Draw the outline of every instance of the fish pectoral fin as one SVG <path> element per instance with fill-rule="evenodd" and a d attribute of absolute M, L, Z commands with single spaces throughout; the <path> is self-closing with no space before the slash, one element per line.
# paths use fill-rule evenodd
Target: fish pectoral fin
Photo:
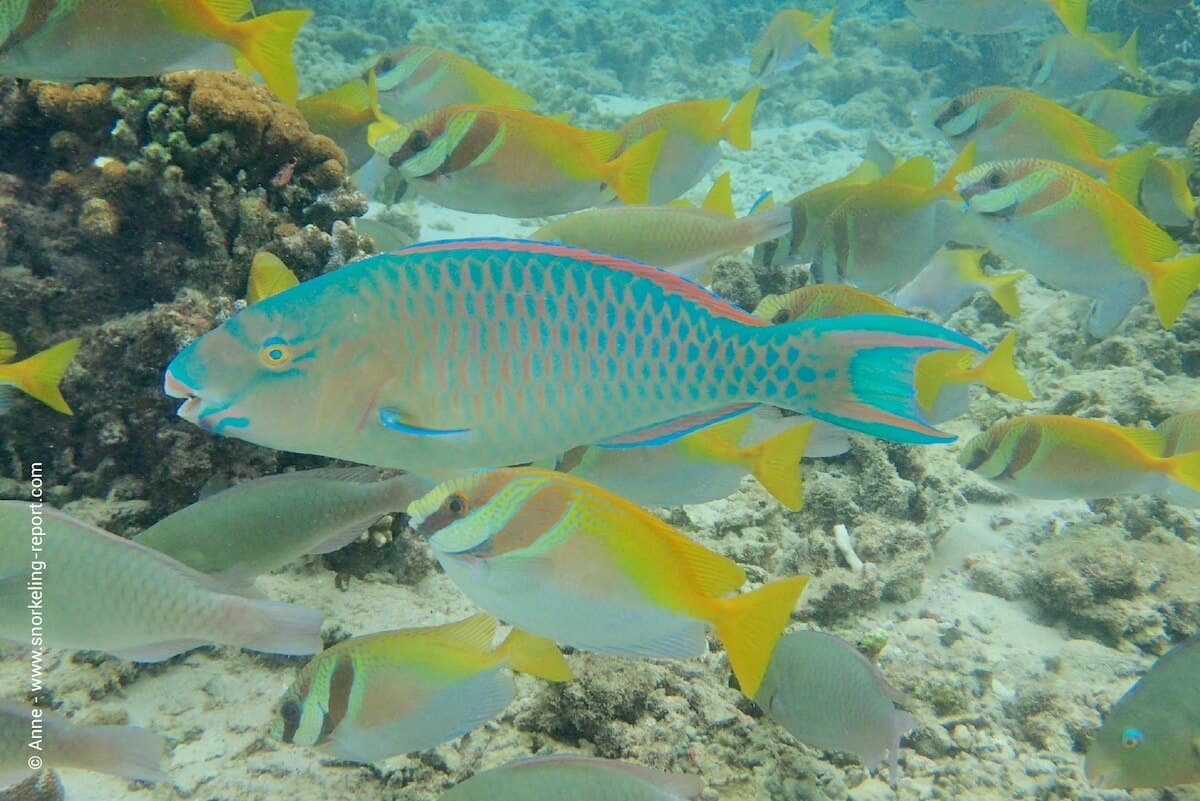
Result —
<path fill-rule="evenodd" d="M 378 521 L 383 515 L 373 515 L 368 518 L 358 520 L 353 522 L 326 540 L 317 544 L 307 552 L 313 555 L 326 554 L 340 549 L 357 540 L 366 533 L 368 529 Z"/>
<path fill-rule="evenodd" d="M 425 428 L 408 422 L 402 413 L 392 409 L 385 408 L 380 410 L 379 417 L 380 423 L 384 428 L 394 432 L 411 436 L 424 437 L 448 437 L 469 435 L 473 433 L 472 429 L 435 429 Z"/>

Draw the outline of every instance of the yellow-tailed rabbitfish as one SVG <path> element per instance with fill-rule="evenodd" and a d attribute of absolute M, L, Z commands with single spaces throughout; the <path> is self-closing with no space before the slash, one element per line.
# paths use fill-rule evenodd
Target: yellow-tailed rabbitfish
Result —
<path fill-rule="evenodd" d="M 554 681 L 569 681 L 572 673 L 555 644 L 515 628 L 499 646 L 493 646 L 497 623 L 493 617 L 481 614 L 447 625 L 386 631 L 346 640 L 324 651 L 307 664 L 280 701 L 271 734 L 284 742 L 316 747 L 335 758 L 366 763 L 378 762 L 396 755 L 428 749 L 469 732 L 499 714 L 515 696 L 515 685 L 507 667 Z"/>
<path fill-rule="evenodd" d="M 751 49 L 750 71 L 753 76 L 760 79 L 775 73 L 783 73 L 800 64 L 810 49 L 825 57 L 832 56 L 831 35 L 834 11 L 830 11 L 819 19 L 809 12 L 796 9 L 783 9 L 773 17 Z"/>
<path fill-rule="evenodd" d="M 706 624 L 711 624 L 723 641 L 732 668 L 744 690 L 752 696 L 760 684 L 771 653 L 808 578 L 801 576 L 781 579 L 749 593 L 727 598 L 747 581 L 744 571 L 734 562 L 700 546 L 647 511 L 596 486 L 569 475 L 532 468 L 509 468 L 478 472 L 444 483 L 409 508 L 410 525 L 427 539 L 448 576 L 480 607 L 516 626 L 574 647 L 606 654 L 686 660 L 706 651 Z"/>
<path fill-rule="evenodd" d="M 548 801 L 552 799 L 568 799 L 574 801 L 695 801 L 705 789 L 700 777 L 690 774 L 670 774 L 632 763 L 569 755 L 553 755 L 522 760 L 481 772 L 441 794 L 439 801 Z"/>
<path fill-rule="evenodd" d="M 71 416 L 72 412 L 58 386 L 82 342 L 78 339 L 68 340 L 18 362 L 11 362 L 17 351 L 16 344 L 11 335 L 0 331 L 0 413 L 7 411 L 13 403 L 13 388 L 20 390 L 54 410 Z"/>
<path fill-rule="evenodd" d="M 379 106 L 382 112 L 401 122 L 414 120 L 445 106 L 461 104 L 483 104 L 528 110 L 534 107 L 533 98 L 462 56 L 437 47 L 408 43 L 382 53 L 373 66 L 377 81 Z"/>

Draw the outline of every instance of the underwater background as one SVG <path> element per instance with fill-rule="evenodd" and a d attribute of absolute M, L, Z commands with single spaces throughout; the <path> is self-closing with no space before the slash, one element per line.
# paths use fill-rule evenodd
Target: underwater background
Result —
<path fill-rule="evenodd" d="M 1033 393 L 1030 402 L 977 390 L 966 413 L 939 425 L 958 442 L 917 447 L 856 435 L 845 454 L 803 462 L 804 509 L 788 511 L 750 477 L 727 499 L 657 510 L 678 531 L 742 566 L 756 584 L 799 574 L 812 576 L 788 629 L 819 628 L 855 644 L 875 662 L 918 724 L 901 741 L 897 787 L 852 756 L 803 746 L 736 689 L 723 649 L 686 661 L 641 660 L 568 651 L 573 681 L 553 684 L 518 673 L 516 699 L 496 718 L 446 745 L 368 765 L 332 761 L 315 750 L 278 742 L 269 732 L 281 695 L 308 659 L 208 646 L 154 664 L 132 663 L 95 651 L 47 651 L 43 694 L 30 698 L 28 648 L 0 643 L 0 698 L 36 701 L 84 723 L 140 725 L 166 738 L 165 781 L 153 785 L 71 770 L 62 773 L 67 799 L 433 799 L 472 774 L 535 754 L 569 753 L 623 760 L 703 778 L 705 799 L 1121 799 L 1127 791 L 1092 787 L 1082 761 L 1107 709 L 1161 656 L 1200 629 L 1200 512 L 1157 494 L 1093 500 L 1016 498 L 959 466 L 962 444 L 998 421 L 1019 415 L 1067 415 L 1143 427 L 1200 407 L 1200 304 L 1194 301 L 1165 329 L 1148 301 L 1139 303 L 1114 333 L 1097 339 L 1084 330 L 1087 300 L 1027 278 L 1017 285 L 1020 313 L 1012 317 L 983 292 L 942 322 L 992 349 L 1016 331 L 1016 363 Z M 410 193 L 385 205 L 360 192 L 339 143 L 311 132 L 301 113 L 237 73 L 182 72 L 69 85 L 0 77 L 0 329 L 16 338 L 22 358 L 74 336 L 83 341 L 61 384 L 69 418 L 25 396 L 15 399 L 0 429 L 0 499 L 30 500 L 32 464 L 38 463 L 47 504 L 125 538 L 197 500 L 204 487 L 340 463 L 214 435 L 176 416 L 179 401 L 163 393 L 163 372 L 177 353 L 240 310 L 254 254 L 269 250 L 303 281 L 410 242 L 481 236 L 526 237 L 547 222 L 449 210 Z M 610 130 L 651 106 L 684 99 L 739 98 L 755 85 L 745 60 L 780 5 L 742 2 L 550 3 L 512 1 L 415 3 L 372 0 L 304 3 L 260 0 L 255 13 L 311 8 L 293 52 L 302 98 L 355 79 L 379 54 L 405 43 L 438 45 L 466 57 L 532 96 L 541 114 L 569 113 L 572 126 Z M 956 152 L 929 123 L 929 108 L 982 85 L 1028 86 L 1032 54 L 1062 27 L 1052 18 L 1018 31 L 975 36 L 921 23 L 899 2 L 836 3 L 830 57 L 809 52 L 798 65 L 763 79 L 748 150 L 724 146 L 721 161 L 686 197 L 699 203 L 717 174 L 731 173 L 733 206 L 742 215 L 768 190 L 780 202 L 853 171 L 874 141 L 900 157 L 930 156 L 943 174 Z M 301 559 L 256 581 L 264 595 L 324 611 L 324 644 L 372 632 L 456 621 L 476 612 L 396 508 L 345 549 Z M 1162 107 L 1152 136 L 1189 165 L 1190 187 L 1200 185 L 1200 4 L 1093 0 L 1087 20 L 1091 31 L 1138 32 L 1138 73 L 1122 72 L 1110 86 L 1180 101 Z M 745 309 L 809 281 L 803 267 L 757 265 L 749 249 L 716 263 L 712 291 Z M 1134 790 L 1135 798 L 1200 799 L 1200 789 Z M 1194 219 L 1169 231 L 1188 253 L 1200 240 Z M 828 5 L 796 4 L 820 18 Z"/>

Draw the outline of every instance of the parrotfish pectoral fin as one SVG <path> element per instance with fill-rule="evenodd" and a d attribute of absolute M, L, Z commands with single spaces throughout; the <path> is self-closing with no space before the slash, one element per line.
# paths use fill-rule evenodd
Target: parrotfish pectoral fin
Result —
<path fill-rule="evenodd" d="M 380 423 L 387 429 L 404 435 L 423 437 L 440 437 L 468 435 L 472 433 L 471 429 L 452 429 L 444 430 L 424 428 L 408 424 L 404 420 L 403 415 L 391 409 L 381 409 L 380 414 Z"/>
<path fill-rule="evenodd" d="M 126 661 L 144 663 L 152 663 L 164 661 L 181 653 L 203 646 L 212 644 L 209 640 L 181 640 L 147 644 L 109 652 L 118 658 Z"/>
<path fill-rule="evenodd" d="M 755 404 L 746 404 L 674 419 L 633 431 L 597 444 L 596 447 L 618 449 L 658 446 L 672 442 L 709 426 L 740 415 L 754 408 Z"/>

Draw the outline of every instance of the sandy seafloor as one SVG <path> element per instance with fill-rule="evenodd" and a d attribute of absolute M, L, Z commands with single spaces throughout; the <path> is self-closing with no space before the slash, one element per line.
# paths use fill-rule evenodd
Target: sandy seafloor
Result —
<path fill-rule="evenodd" d="M 1200 515 L 1150 497 L 1099 502 L 1030 502 L 1006 497 L 958 469 L 955 445 L 917 449 L 861 440 L 846 458 L 805 462 L 807 505 L 800 514 L 784 513 L 751 478 L 728 500 L 662 512 L 691 536 L 746 565 L 753 582 L 803 571 L 814 576 L 792 625 L 822 627 L 851 640 L 882 631 L 888 640 L 878 662 L 921 723 L 902 747 L 899 798 L 1010 799 L 1127 798 L 1123 791 L 1095 791 L 1082 776 L 1082 755 L 1103 711 L 1163 652 L 1200 625 Z M 636 760 L 661 769 L 698 772 L 708 785 L 706 800 L 891 798 L 885 779 L 868 776 L 855 759 L 802 747 L 731 688 L 725 656 L 714 639 L 710 654 L 693 662 L 657 663 L 572 654 L 577 681 L 559 688 L 518 676 L 519 698 L 495 721 L 455 742 L 373 767 L 331 763 L 314 752 L 273 742 L 266 732 L 277 699 L 303 661 L 224 649 L 200 649 L 160 665 L 137 667 L 97 655 L 55 654 L 47 683 L 51 695 L 81 722 L 133 722 L 163 734 L 172 746 L 166 766 L 175 786 L 146 787 L 71 770 L 63 774 L 70 799 L 113 799 L 429 799 L 474 772 L 534 753 L 573 752 Z M 666 100 L 741 94 L 749 82 L 737 58 L 773 8 L 754 6 L 714 18 L 663 5 L 657 15 L 564 7 L 546 15 L 502 0 L 479 9 L 457 4 L 397 11 L 397 19 L 363 35 L 351 21 L 322 18 L 300 50 L 308 86 L 328 86 L 391 35 L 441 41 L 479 59 L 546 101 L 544 111 L 574 110 L 581 125 L 614 125 L 630 113 Z M 750 153 L 731 151 L 713 173 L 731 169 L 740 211 L 767 188 L 784 198 L 850 170 L 872 133 L 903 156 L 929 152 L 945 165 L 952 152 L 911 125 L 908 112 L 921 99 L 1013 77 L 1028 46 L 1015 34 L 988 41 L 921 31 L 881 15 L 837 25 L 833 62 L 814 59 L 766 87 Z M 994 346 L 1011 324 L 1019 331 L 1019 364 L 1037 396 L 1029 405 L 978 393 L 968 416 L 945 425 L 963 439 L 1008 414 L 1049 412 L 1099 417 L 1134 425 L 1200 406 L 1200 301 L 1194 301 L 1173 331 L 1163 331 L 1144 302 L 1115 336 L 1093 344 L 1079 331 L 1088 303 L 1025 280 L 1021 285 L 1022 316 L 1011 322 L 982 295 L 950 319 L 949 325 Z M 474 610 L 437 570 L 414 569 L 415 583 L 400 582 L 384 563 L 412 541 L 379 549 L 381 568 L 339 590 L 328 564 L 316 558 L 259 580 L 268 596 L 321 608 L 337 637 L 459 619 Z M 467 215 L 417 203 L 422 238 L 525 234 L 538 222 Z M 1172 52 L 1167 25 L 1157 41 L 1164 66 L 1152 86 L 1177 89 L 1191 63 Z M 28 686 L 22 652 L 10 649 L 0 667 L 0 697 L 22 697 Z M 848 524 L 871 574 L 855 575 L 833 546 L 832 526 Z M 390 13 L 386 2 L 336 3 L 343 13 Z M 1200 789 L 1136 793 L 1137 798 L 1200 798 Z M 650 19 L 661 25 L 651 47 L 635 32 Z"/>

